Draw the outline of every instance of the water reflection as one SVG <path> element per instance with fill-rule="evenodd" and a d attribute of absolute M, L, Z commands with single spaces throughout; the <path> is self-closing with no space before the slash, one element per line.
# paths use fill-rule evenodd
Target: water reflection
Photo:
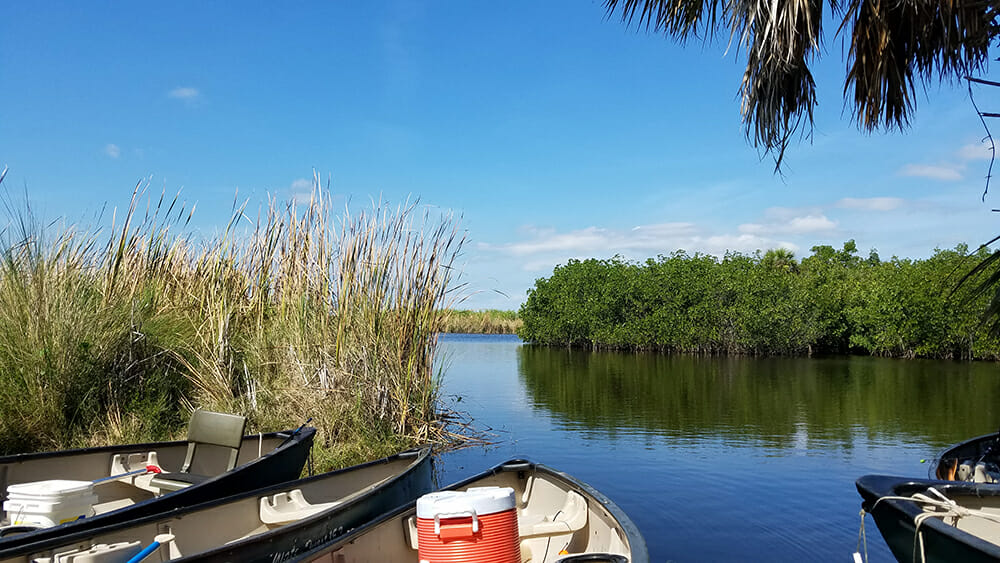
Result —
<path fill-rule="evenodd" d="M 522 346 L 516 338 L 490 336 L 466 337 L 450 335 L 442 340 L 446 368 L 444 395 L 463 399 L 454 406 L 470 414 L 479 429 L 497 429 L 497 443 L 488 449 L 468 448 L 441 458 L 444 482 L 451 482 L 505 460 L 520 457 L 545 463 L 579 477 L 610 497 L 630 515 L 645 535 L 653 561 L 848 561 L 858 542 L 860 500 L 853 481 L 866 472 L 924 476 L 928 466 L 919 462 L 950 443 L 996 429 L 1000 404 L 1000 369 L 996 364 L 890 360 L 875 358 L 798 359 L 713 358 L 643 354 L 594 353 Z M 869 518 L 868 551 L 872 561 L 890 561 L 891 556 Z"/>
<path fill-rule="evenodd" d="M 778 449 L 852 448 L 860 435 L 874 441 L 892 439 L 942 445 L 995 429 L 1000 401 L 1000 379 L 996 364 L 931 361 L 908 361 L 860 357 L 819 359 L 769 358 L 714 358 L 584 351 L 524 346 L 517 350 L 519 376 L 533 406 L 548 412 L 564 428 L 609 438 L 624 432 L 669 437 L 671 441 L 713 438 Z"/>

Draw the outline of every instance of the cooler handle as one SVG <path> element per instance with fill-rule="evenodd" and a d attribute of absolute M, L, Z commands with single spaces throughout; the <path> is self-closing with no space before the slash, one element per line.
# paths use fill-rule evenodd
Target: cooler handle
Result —
<path fill-rule="evenodd" d="M 478 517 L 474 510 L 460 512 L 439 514 L 435 514 L 434 519 L 434 531 L 435 535 L 440 535 L 441 528 L 440 527 L 440 521 L 441 517 L 450 519 L 453 518 L 457 518 L 472 517 L 472 531 L 475 535 L 479 530 Z"/>

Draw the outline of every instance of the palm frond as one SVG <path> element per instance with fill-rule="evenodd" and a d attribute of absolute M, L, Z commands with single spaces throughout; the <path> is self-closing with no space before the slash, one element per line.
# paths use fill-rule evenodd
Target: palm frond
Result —
<path fill-rule="evenodd" d="M 967 298 L 968 302 L 973 302 L 984 296 L 989 296 L 989 301 L 982 315 L 982 322 L 991 336 L 1000 336 L 1000 266 L 1000 250 L 997 250 L 984 258 L 964 276 L 960 280 L 956 286 L 961 287 L 976 280 Z M 1000 239 L 999 235 L 990 242 Z"/>
<path fill-rule="evenodd" d="M 917 82 L 928 83 L 935 78 L 945 81 L 959 79 L 971 73 L 981 71 L 987 60 L 989 43 L 997 34 L 998 1 L 943 0 L 935 2 L 915 0 L 852 0 L 845 10 L 841 30 L 850 29 L 850 47 L 844 92 L 847 97 L 853 92 L 854 117 L 861 128 L 869 132 L 879 128 L 905 128 L 914 110 L 914 96 Z"/>
<path fill-rule="evenodd" d="M 747 63 L 741 86 L 741 112 L 747 138 L 766 153 L 775 152 L 778 166 L 790 139 L 798 132 L 809 137 L 813 124 L 813 110 L 817 103 L 815 84 L 810 67 L 822 44 L 824 0 L 604 0 L 607 16 L 618 14 L 626 26 L 640 26 L 682 42 L 693 36 L 707 41 L 727 26 L 731 42 L 746 51 Z M 984 69 L 991 41 L 999 34 L 1000 0 L 849 0 L 845 5 L 837 0 L 829 0 L 829 9 L 842 20 L 837 33 L 846 32 L 850 43 L 844 93 L 859 127 L 867 132 L 881 128 L 905 128 L 914 112 L 916 84 L 957 79 Z"/>

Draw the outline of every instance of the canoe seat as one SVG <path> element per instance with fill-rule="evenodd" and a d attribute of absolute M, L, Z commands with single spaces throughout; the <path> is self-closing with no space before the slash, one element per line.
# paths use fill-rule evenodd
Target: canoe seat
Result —
<path fill-rule="evenodd" d="M 163 473 L 158 476 L 153 477 L 149 483 L 162 491 L 175 491 L 196 484 L 198 484 L 214 477 L 210 476 L 188 473 Z"/>
<path fill-rule="evenodd" d="M 59 553 L 55 553 L 51 558 L 47 557 L 32 559 L 39 563 L 117 563 L 128 560 L 138 554 L 143 549 L 140 541 L 106 544 L 98 544 L 85 549 L 74 549 Z"/>
<path fill-rule="evenodd" d="M 159 474 L 151 479 L 150 485 L 164 491 L 175 491 L 196 484 L 233 469 L 236 464 L 246 425 L 246 417 L 230 414 L 199 410 L 193 412 L 189 426 L 187 452 L 182 466 L 179 472 Z M 230 452 L 225 468 L 212 475 L 192 474 L 190 470 L 199 449 L 213 448 L 224 448 Z"/>
<path fill-rule="evenodd" d="M 520 538 L 525 538 L 537 536 L 547 536 L 571 533 L 581 529 L 586 525 L 588 518 L 588 512 L 586 498 L 574 491 L 569 491 L 564 504 L 560 510 L 551 516 L 546 515 L 539 518 L 528 515 L 519 519 L 518 525 Z"/>
<path fill-rule="evenodd" d="M 272 525 L 282 525 L 294 522 L 334 507 L 341 503 L 336 501 L 325 503 L 311 504 L 305 500 L 301 489 L 295 489 L 290 491 L 278 493 L 274 495 L 262 497 L 260 501 L 260 519 L 262 523 Z"/>
<path fill-rule="evenodd" d="M 95 504 L 93 508 L 96 515 L 102 514 L 133 505 L 136 501 L 131 498 L 121 498 L 117 499 L 113 499 L 103 503 Z"/>

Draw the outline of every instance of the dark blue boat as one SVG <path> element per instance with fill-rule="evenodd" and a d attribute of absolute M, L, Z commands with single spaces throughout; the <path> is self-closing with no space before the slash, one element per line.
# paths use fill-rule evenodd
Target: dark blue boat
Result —
<path fill-rule="evenodd" d="M 863 509 L 871 514 L 883 537 L 896 559 L 902 563 L 923 562 L 965 562 L 972 563 L 1000 561 L 1000 489 L 998 485 L 874 475 L 868 475 L 857 480 L 856 486 L 863 499 Z"/>

